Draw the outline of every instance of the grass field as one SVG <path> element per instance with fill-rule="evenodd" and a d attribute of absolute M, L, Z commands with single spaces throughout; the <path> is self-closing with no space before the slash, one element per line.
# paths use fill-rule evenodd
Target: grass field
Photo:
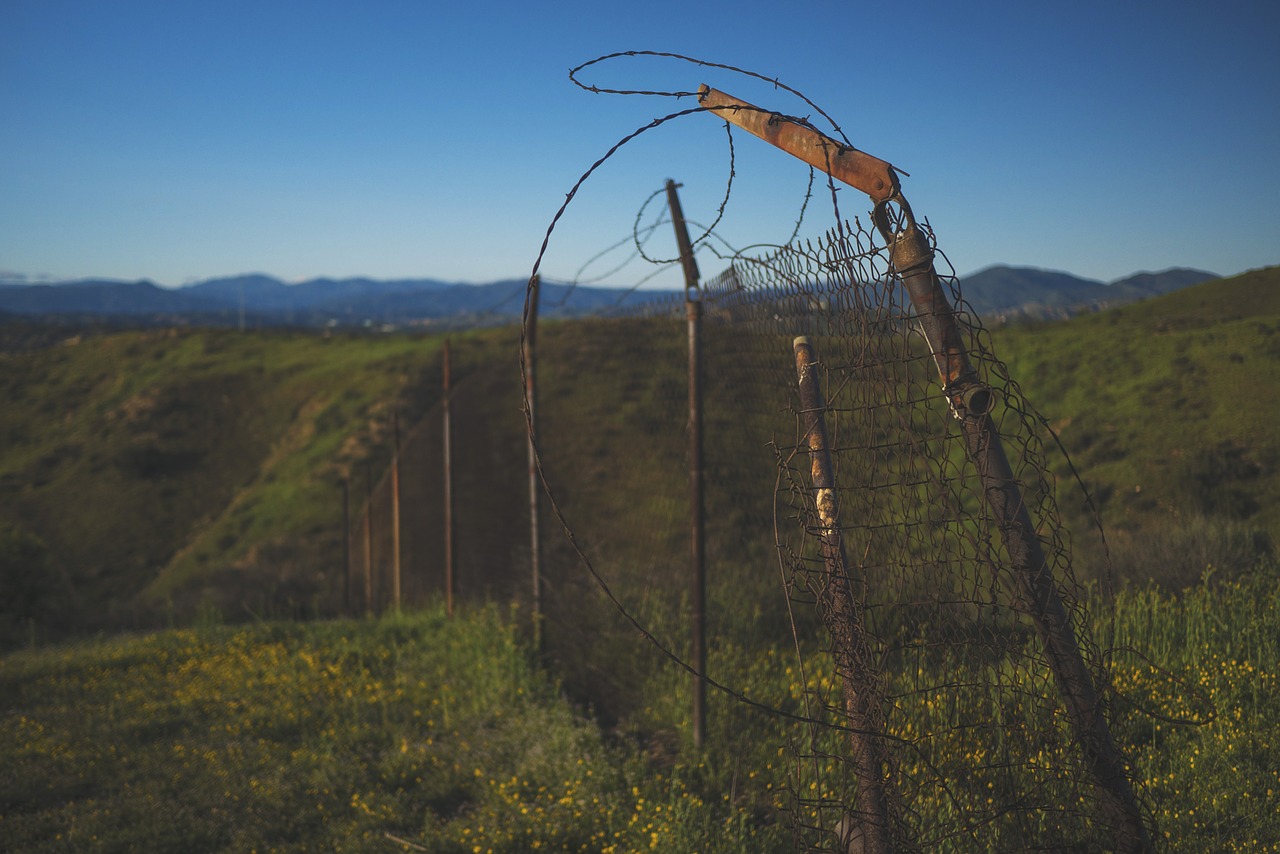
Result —
<path fill-rule="evenodd" d="M 207 626 L 10 655 L 0 665 L 5 706 L 0 753 L 6 772 L 0 793 L 0 837 L 9 851 L 404 851 L 391 837 L 408 839 L 432 851 L 618 850 L 735 850 L 776 847 L 780 829 L 707 787 L 705 768 L 650 762 L 634 744 L 611 739 L 571 709 L 520 649 L 508 622 L 494 609 L 471 611 L 448 621 L 439 608 L 369 622 L 275 623 L 239 628 Z"/>
<path fill-rule="evenodd" d="M 656 668 L 646 686 L 650 702 L 608 733 L 567 705 L 546 673 L 530 665 L 505 615 L 492 608 L 469 611 L 450 621 L 436 608 L 381 620 L 195 627 L 9 654 L 0 663 L 0 693 L 6 700 L 0 728 L 0 836 L 11 851 L 415 851 L 394 837 L 432 851 L 786 851 L 793 845 L 784 809 L 797 782 L 781 723 L 715 695 L 709 746 L 702 756 L 690 752 L 682 674 Z M 1280 588 L 1274 564 L 1244 581 L 1198 587 L 1177 598 L 1149 590 L 1126 593 L 1118 604 L 1120 641 L 1162 663 L 1160 670 L 1133 656 L 1117 662 L 1117 688 L 1158 717 L 1121 710 L 1118 735 L 1139 766 L 1142 794 L 1170 851 L 1280 851 L 1280 623 L 1273 605 Z M 797 696 L 792 655 L 763 642 L 752 648 L 715 645 L 713 671 L 761 697 Z M 1017 850 L 989 833 L 940 845 L 937 850 Z"/>

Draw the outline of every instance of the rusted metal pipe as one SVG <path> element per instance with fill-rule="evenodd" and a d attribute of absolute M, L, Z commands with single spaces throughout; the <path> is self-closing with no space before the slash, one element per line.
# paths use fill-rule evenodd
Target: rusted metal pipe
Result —
<path fill-rule="evenodd" d="M 677 191 L 678 185 L 668 178 L 666 191 L 684 274 L 688 339 L 688 442 L 690 486 L 692 606 L 691 625 L 691 662 L 693 670 L 692 736 L 695 748 L 700 749 L 704 746 L 706 729 L 706 592 L 704 487 L 704 461 L 701 323 L 702 305 L 699 284 L 699 273 Z"/>
<path fill-rule="evenodd" d="M 899 183 L 892 165 L 866 153 L 841 143 L 815 130 L 775 113 L 767 111 L 703 84 L 697 92 L 700 104 L 741 128 L 778 147 L 840 181 L 861 190 L 876 201 L 889 199 L 898 192 Z"/>
<path fill-rule="evenodd" d="M 970 364 L 954 312 L 934 268 L 934 254 L 906 208 L 905 224 L 898 229 L 880 209 L 872 216 L 888 242 L 895 271 L 901 277 L 940 374 L 951 409 L 960 422 L 969 456 L 976 466 L 986 502 L 999 529 L 1013 572 L 1016 598 L 1020 599 L 1039 631 L 1069 719 L 1114 830 L 1116 851 L 1137 853 L 1154 851 L 1120 754 L 1111 735 L 1093 677 L 1086 664 L 1045 555 L 990 412 L 991 398 Z"/>
<path fill-rule="evenodd" d="M 401 608 L 401 544 L 400 443 L 398 409 L 393 414 L 393 453 L 391 471 L 392 533 L 392 559 L 391 604 L 393 612 L 399 612 Z"/>
<path fill-rule="evenodd" d="M 707 719 L 707 695 L 705 677 L 707 670 L 707 630 L 705 536 L 704 426 L 702 380 L 703 363 L 701 337 L 703 305 L 699 300 L 686 300 L 689 356 L 689 429 L 692 591 L 691 656 L 694 669 L 693 700 L 693 738 L 695 748 L 701 749 L 705 742 Z"/>
<path fill-rule="evenodd" d="M 344 562 L 343 585 L 343 614 L 349 616 L 352 612 L 352 550 L 350 524 L 350 477 L 345 475 L 341 483 L 342 491 L 343 515 L 343 546 Z"/>
<path fill-rule="evenodd" d="M 677 190 L 679 185 L 669 178 L 665 185 L 667 196 L 685 281 L 686 301 L 694 301 L 699 299 L 699 284 L 700 274 L 693 251 Z"/>
<path fill-rule="evenodd" d="M 366 461 L 366 498 L 363 515 L 363 559 L 364 573 L 363 577 L 364 595 L 364 603 L 366 616 L 371 616 L 374 609 L 372 567 L 372 542 L 371 521 L 372 481 L 370 467 Z"/>
<path fill-rule="evenodd" d="M 839 501 L 825 426 L 825 403 L 816 373 L 817 354 L 807 337 L 800 336 L 793 343 L 805 440 L 809 451 L 812 488 L 819 525 L 819 542 L 825 565 L 825 589 L 818 598 L 822 619 L 832 639 L 832 652 L 839 675 L 849 724 L 850 756 L 858 784 L 851 820 L 842 824 L 844 837 L 858 836 L 865 854 L 885 854 L 894 850 L 893 832 L 887 779 L 891 765 L 883 739 L 884 715 L 880 706 L 882 689 L 867 640 L 861 603 L 853 591 L 840 525 Z"/>

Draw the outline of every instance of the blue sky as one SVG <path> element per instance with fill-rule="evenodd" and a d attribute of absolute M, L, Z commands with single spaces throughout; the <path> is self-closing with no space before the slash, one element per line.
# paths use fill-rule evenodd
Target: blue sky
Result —
<path fill-rule="evenodd" d="M 624 134 L 692 101 L 586 94 L 567 81 L 568 68 L 614 50 L 670 51 L 747 68 L 799 88 L 839 122 L 854 144 L 907 170 L 904 193 L 962 275 L 998 262 L 1044 267 L 1108 281 L 1141 270 L 1190 265 L 1227 275 L 1280 261 L 1280 5 L 1273 2 L 836 3 L 832 2 L 465 3 L 403 2 L 148 2 L 128 0 L 0 0 L 0 269 L 32 276 L 146 278 L 168 285 L 254 270 L 292 279 L 316 276 L 428 277 L 479 282 L 527 276 L 549 221 L 578 176 Z M 669 177 L 682 182 L 685 213 L 697 223 L 713 219 L 728 172 L 723 124 L 699 114 L 665 126 L 628 145 L 587 184 L 555 233 L 543 270 L 554 278 L 570 278 L 591 255 L 629 234 L 641 203 Z M 804 192 L 808 171 L 762 143 L 738 134 L 735 189 L 720 232 L 737 245 L 786 240 Z M 638 89 L 693 89 L 703 81 L 769 108 L 806 115 L 809 108 L 765 84 L 670 61 L 639 58 L 596 67 L 587 82 Z M 810 209 L 806 232 L 819 233 L 832 224 L 830 206 L 821 199 Z M 841 196 L 843 214 L 863 213 L 864 202 L 851 189 Z M 629 267 L 615 283 L 634 281 L 645 271 Z M 719 272 L 719 259 L 706 257 L 703 273 Z"/>

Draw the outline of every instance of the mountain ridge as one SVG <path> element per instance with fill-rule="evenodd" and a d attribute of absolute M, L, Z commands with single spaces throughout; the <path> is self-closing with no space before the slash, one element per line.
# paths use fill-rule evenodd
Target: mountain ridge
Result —
<path fill-rule="evenodd" d="M 223 324 L 327 326 L 452 323 L 472 325 L 515 318 L 522 312 L 526 279 L 509 279 L 483 283 L 452 282 L 433 278 L 390 279 L 317 277 L 292 284 L 264 273 L 246 273 L 209 279 L 174 288 L 163 287 L 143 278 L 133 282 L 105 279 L 30 283 L 14 275 L 0 285 L 0 314 L 65 318 L 119 318 Z M 970 310 L 991 321 L 1058 318 L 1132 302 L 1219 277 L 1207 271 L 1174 267 L 1155 272 L 1141 271 L 1108 283 L 1082 278 L 1068 272 L 993 264 L 958 280 L 960 293 Z M 643 290 L 543 282 L 542 311 L 549 316 L 577 316 L 677 297 L 678 290 Z"/>
<path fill-rule="evenodd" d="M 960 291 L 970 308 L 985 318 L 1003 320 L 1025 317 L 1032 319 L 1062 318 L 1076 314 L 1099 310 L 1159 295 L 1220 277 L 1215 273 L 1191 268 L 1171 267 L 1156 272 L 1140 271 L 1108 283 L 1076 276 L 1066 272 L 1030 267 L 1015 267 L 1007 265 L 991 265 L 959 279 Z"/>

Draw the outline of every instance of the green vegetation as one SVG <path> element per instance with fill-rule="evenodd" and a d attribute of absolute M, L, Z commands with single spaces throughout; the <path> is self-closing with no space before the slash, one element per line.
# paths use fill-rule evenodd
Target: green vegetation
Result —
<path fill-rule="evenodd" d="M 391 414 L 398 410 L 407 429 L 439 403 L 439 338 L 175 330 L 86 335 L 51 346 L 0 355 L 0 556 L 34 548 L 22 592 L 0 608 L 0 645 L 88 629 L 153 626 L 186 621 L 210 606 L 232 619 L 279 614 L 335 613 L 341 601 L 340 481 L 351 476 L 357 505 L 366 470 L 379 477 L 390 458 Z M 1130 577 L 1177 588 L 1194 582 L 1209 562 L 1230 573 L 1246 568 L 1280 538 L 1280 447 L 1273 426 L 1280 418 L 1280 354 L 1280 270 L 1270 268 L 1065 323 L 1006 327 L 993 333 L 996 352 L 1058 432 L 1104 514 L 1116 566 Z M 566 500 L 568 518 L 639 519 L 645 524 L 614 525 L 601 545 L 623 561 L 654 552 L 651 532 L 683 502 L 683 395 L 682 335 L 654 327 L 548 323 L 542 341 L 547 469 Z M 460 490 L 486 491 L 484 510 L 460 514 L 464 540 L 487 539 L 496 512 L 504 529 L 522 523 L 523 473 L 514 331 L 485 329 L 455 340 Z M 742 525 L 772 524 L 750 502 L 772 484 L 773 468 L 743 432 L 718 429 L 754 417 L 761 436 L 770 436 L 777 402 L 748 402 L 754 414 L 746 417 L 734 377 L 710 377 L 712 401 L 735 401 L 728 410 L 709 412 L 708 471 L 734 471 L 735 483 L 711 483 L 713 553 L 731 568 L 759 556 L 736 553 Z M 504 589 L 491 568 L 521 559 L 518 552 L 493 551 L 467 568 L 479 591 Z M 1063 488 L 1062 508 L 1077 531 L 1088 524 L 1082 503 Z M 618 386 L 611 379 L 637 363 L 647 367 L 630 385 Z M 496 473 L 495 489 L 473 483 Z"/>
<path fill-rule="evenodd" d="M 435 454 L 440 339 L 200 331 L 103 335 L 0 359 L 0 536 L 0 645 L 34 647 L 0 659 L 0 758 L 13 781 L 0 788 L 0 835 L 21 850 L 398 850 L 392 836 L 433 851 L 789 850 L 795 823 L 814 820 L 793 796 L 839 798 L 838 773 L 795 756 L 843 752 L 843 743 L 712 692 L 709 750 L 697 756 L 689 744 L 689 676 L 637 635 L 584 570 L 553 523 L 544 528 L 548 650 L 536 660 L 522 645 L 527 502 L 512 330 L 488 330 L 454 338 L 463 614 L 450 621 L 439 611 L 436 577 L 420 571 L 408 614 L 376 620 L 220 625 L 259 616 L 333 616 L 341 604 L 340 478 L 386 468 L 393 410 Z M 1270 269 L 1062 324 L 1006 327 L 992 333 L 996 352 L 1057 431 L 1102 509 L 1121 590 L 1111 609 L 1117 734 L 1142 775 L 1141 792 L 1171 850 L 1280 851 L 1279 565 L 1272 551 L 1280 535 L 1279 421 L 1280 269 Z M 683 339 L 673 323 L 547 323 L 541 335 L 544 462 L 571 525 L 620 602 L 677 655 L 687 654 Z M 708 485 L 712 675 L 754 700 L 797 714 L 834 684 L 813 632 L 813 609 L 789 611 L 774 555 L 742 532 L 770 525 L 776 468 L 760 436 L 787 435 L 793 417 L 774 402 L 741 400 L 737 377 L 719 376 L 713 384 L 707 471 L 739 473 Z M 940 770 L 955 785 L 943 798 L 930 782 L 913 792 L 913 823 L 954 828 L 958 804 L 982 816 L 996 764 L 917 689 L 920 684 L 1000 681 L 1021 691 L 1021 674 L 936 651 L 916 671 L 889 674 L 901 696 L 893 725 L 905 736 L 942 726 L 932 769 L 904 765 L 917 782 Z M 1008 849 L 1057 816 L 1028 802 L 1026 813 L 959 832 L 936 850 Z M 407 541 L 421 562 L 433 544 L 436 498 L 410 495 Z M 194 627 L 39 648 L 46 638 L 166 622 Z M 1042 734 L 1046 762 L 1059 761 L 1061 721 L 1033 719 L 1042 709 L 1002 710 Z M 1064 469 L 1057 472 L 1063 512 L 1076 529 L 1088 520 Z M 946 715 L 988 714 L 994 693 Z M 1037 798 L 1065 793 L 1048 770 Z M 480 603 L 517 601 L 510 614 Z"/>
<path fill-rule="evenodd" d="M 274 623 L 236 629 L 210 626 L 13 654 L 0 661 L 0 691 L 6 710 L 0 725 L 0 836 L 13 851 L 407 851 L 393 836 L 435 852 L 512 851 L 763 850 L 779 848 L 780 828 L 759 822 L 742 802 L 733 803 L 705 784 L 705 766 L 677 767 L 647 758 L 632 746 L 610 744 L 599 730 L 573 713 L 521 653 L 507 621 L 492 607 L 447 619 L 440 608 L 368 622 Z"/>
<path fill-rule="evenodd" d="M 1166 296 L 1058 324 L 1013 326 L 993 332 L 997 352 L 1032 401 L 1049 417 L 1103 513 L 1118 567 L 1136 581 L 1154 580 L 1176 588 L 1196 580 L 1208 560 L 1233 571 L 1247 567 L 1280 538 L 1280 376 L 1280 268 L 1270 268 L 1199 285 Z M 1084 518 L 1080 504 L 1065 504 L 1075 522 Z M 1059 470 L 1060 484 L 1069 474 Z"/>
<path fill-rule="evenodd" d="M 350 337 L 281 332 L 247 335 L 227 330 L 170 331 L 78 336 L 50 348 L 0 355 L 0 394 L 6 402 L 0 424 L 0 502 L 0 549 L 12 537 L 40 539 L 61 602 L 59 622 L 41 621 L 43 631 L 154 624 L 166 618 L 189 619 L 203 603 L 231 613 L 312 613 L 334 605 L 333 579 L 321 571 L 341 544 L 339 483 L 355 466 L 373 457 L 379 471 L 385 464 L 393 408 L 412 421 L 437 397 L 438 364 L 440 339 L 404 337 Z M 8 611 L 0 635 L 26 637 L 24 621 L 41 618 L 31 608 Z M 482 346 L 470 354 L 493 358 Z"/>
<path fill-rule="evenodd" d="M 7 770 L 0 791 L 0 834 L 11 851 L 407 851 L 392 836 L 432 851 L 784 851 L 792 848 L 785 813 L 792 791 L 821 781 L 794 766 L 778 721 L 713 695 L 710 749 L 700 758 L 686 752 L 687 680 L 671 669 L 651 675 L 646 704 L 613 739 L 572 711 L 521 650 L 506 618 L 491 607 L 449 618 L 433 608 L 410 615 L 358 622 L 274 623 L 232 629 L 215 625 L 14 653 L 0 660 L 0 761 Z M 1162 669 L 1133 656 L 1117 662 L 1117 688 L 1160 718 L 1125 707 L 1118 734 L 1141 768 L 1144 792 L 1170 851 L 1280 851 L 1280 670 L 1277 565 L 1268 565 L 1244 581 L 1200 586 L 1180 597 L 1134 590 L 1118 602 L 1120 640 L 1151 654 Z M 711 659 L 714 671 L 758 697 L 792 699 L 831 681 L 820 667 L 800 679 L 786 650 L 763 640 L 750 648 L 717 643 Z M 994 827 L 977 837 L 958 839 L 941 850 L 1007 850 Z M 960 797 L 985 797 L 985 786 L 959 775 L 952 780 Z M 928 725 L 924 708 L 904 726 Z"/>
<path fill-rule="evenodd" d="M 1117 733 L 1145 779 L 1143 795 L 1152 807 L 1157 828 L 1174 851 L 1280 851 L 1280 672 L 1280 564 L 1270 560 L 1240 580 L 1217 583 L 1211 578 L 1176 597 L 1145 588 L 1125 591 L 1116 602 L 1118 655 L 1114 672 L 1115 687 L 1124 698 Z"/>

